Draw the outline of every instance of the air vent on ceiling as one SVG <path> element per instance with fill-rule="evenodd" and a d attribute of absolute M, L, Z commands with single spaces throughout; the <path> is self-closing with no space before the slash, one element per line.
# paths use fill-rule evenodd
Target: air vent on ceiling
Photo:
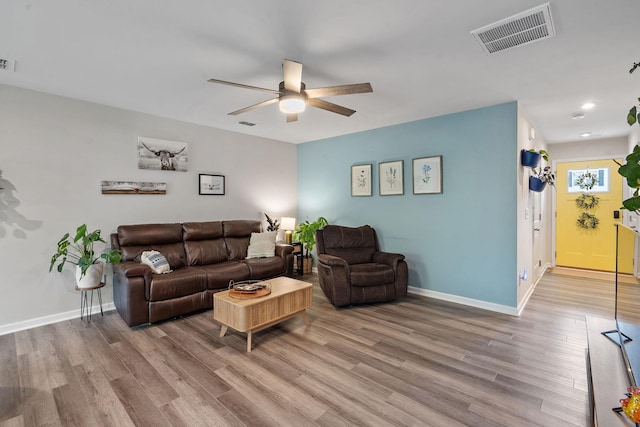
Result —
<path fill-rule="evenodd" d="M 253 123 L 245 121 L 239 121 L 238 123 L 242 125 L 248 126 L 250 127 L 255 126 L 255 123 Z"/>
<path fill-rule="evenodd" d="M 0 71 L 15 71 L 15 61 L 8 59 L 0 58 Z"/>
<path fill-rule="evenodd" d="M 515 47 L 531 43 L 555 36 L 555 30 L 553 25 L 549 2 L 542 5 L 478 29 L 471 31 L 471 33 L 480 44 L 486 54 L 491 54 Z"/>

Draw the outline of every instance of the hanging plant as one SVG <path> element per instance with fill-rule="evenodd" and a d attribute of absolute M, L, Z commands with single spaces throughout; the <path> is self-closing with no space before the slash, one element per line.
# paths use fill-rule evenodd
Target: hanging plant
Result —
<path fill-rule="evenodd" d="M 582 193 L 579 197 L 575 199 L 576 205 L 579 209 L 583 209 L 588 210 L 595 208 L 599 203 L 600 198 L 592 194 Z"/>
<path fill-rule="evenodd" d="M 598 179 L 597 175 L 591 172 L 587 171 L 578 177 L 576 181 L 576 185 L 583 190 L 590 190 L 598 183 Z"/>
<path fill-rule="evenodd" d="M 596 229 L 599 223 L 599 220 L 595 216 L 590 214 L 586 212 L 581 213 L 581 214 L 577 220 L 577 224 L 580 228 L 587 229 Z"/>

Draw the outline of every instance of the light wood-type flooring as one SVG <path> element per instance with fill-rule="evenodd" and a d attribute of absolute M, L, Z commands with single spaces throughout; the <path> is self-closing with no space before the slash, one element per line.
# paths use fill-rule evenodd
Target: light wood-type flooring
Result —
<path fill-rule="evenodd" d="M 246 336 L 234 331 L 219 339 L 219 327 L 212 319 L 212 310 L 141 328 L 128 328 L 114 310 L 88 324 L 78 319 L 0 336 L 0 426 L 207 426 L 211 425 L 254 426 L 407 426 L 586 426 L 590 423 L 585 352 L 587 346 L 585 315 L 613 317 L 613 283 L 608 280 L 576 277 L 547 272 L 537 287 L 521 317 L 514 317 L 414 295 L 391 303 L 334 309 L 322 294 L 314 274 L 303 277 L 314 284 L 314 306 L 308 311 L 312 324 L 308 329 L 299 317 L 255 334 L 253 352 L 246 353 Z M 640 324 L 637 307 L 640 300 L 640 285 L 620 284 L 620 292 L 635 303 L 624 316 Z"/>

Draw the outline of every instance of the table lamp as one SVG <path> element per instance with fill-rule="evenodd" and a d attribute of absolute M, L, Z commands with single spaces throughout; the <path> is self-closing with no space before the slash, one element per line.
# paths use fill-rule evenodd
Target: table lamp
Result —
<path fill-rule="evenodd" d="M 286 231 L 285 232 L 285 243 L 290 244 L 292 241 L 292 232 L 295 228 L 296 218 L 292 217 L 282 217 L 281 220 L 281 228 Z"/>

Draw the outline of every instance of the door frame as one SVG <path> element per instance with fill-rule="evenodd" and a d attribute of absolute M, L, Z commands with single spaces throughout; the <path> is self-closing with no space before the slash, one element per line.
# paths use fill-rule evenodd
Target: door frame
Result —
<path fill-rule="evenodd" d="M 554 192 L 551 198 L 552 213 L 551 218 L 552 233 L 551 242 L 551 266 L 556 268 L 556 233 L 557 211 L 557 196 L 556 189 L 549 190 Z M 576 162 L 596 161 L 601 160 L 622 159 L 626 158 L 627 154 L 610 154 L 612 155 L 600 156 L 595 156 L 581 157 L 562 159 L 554 159 L 552 162 L 552 170 L 557 171 L 557 163 Z M 623 198 L 625 193 L 623 188 Z M 623 187 L 625 182 L 623 178 Z M 617 173 L 616 169 L 615 173 Z"/>

